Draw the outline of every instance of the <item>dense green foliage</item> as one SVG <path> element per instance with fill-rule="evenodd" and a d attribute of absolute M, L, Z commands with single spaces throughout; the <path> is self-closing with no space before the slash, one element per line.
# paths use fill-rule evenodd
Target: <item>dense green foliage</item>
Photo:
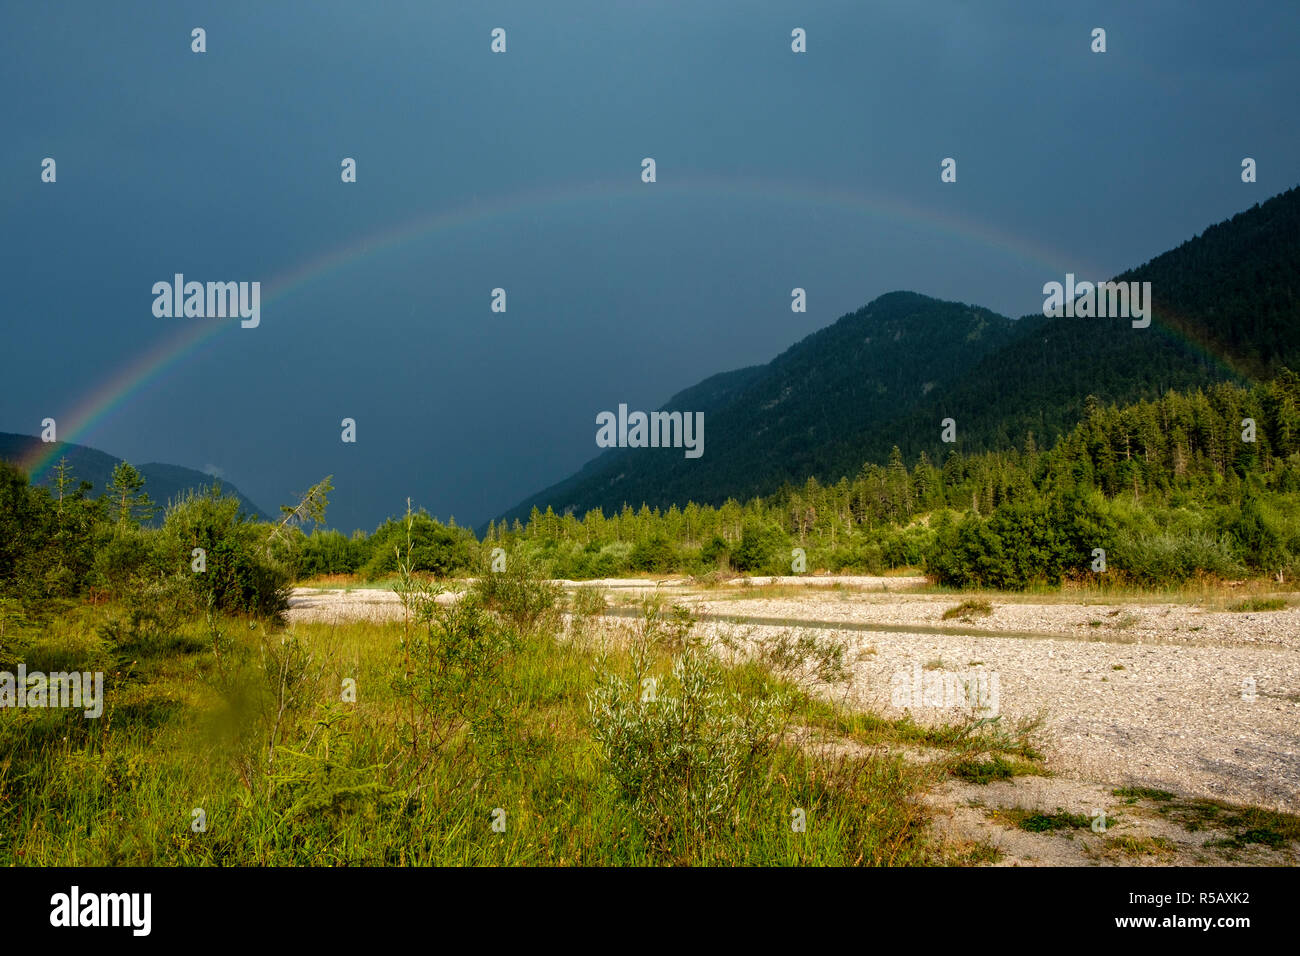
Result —
<path fill-rule="evenodd" d="M 89 482 L 75 483 L 66 460 L 55 468 L 55 490 L 31 486 L 18 468 L 0 460 L 0 598 L 33 612 L 52 602 L 80 597 L 119 599 L 130 605 L 152 595 L 154 605 L 167 604 L 170 615 L 212 609 L 220 612 L 277 618 L 286 607 L 290 569 L 266 553 L 266 527 L 247 518 L 240 500 L 215 488 L 185 495 L 167 508 L 160 528 L 141 526 L 153 511 L 141 474 L 125 462 L 119 465 L 105 497 L 91 499 Z M 135 613 L 130 626 L 137 629 L 145 623 L 140 613 Z"/>
<path fill-rule="evenodd" d="M 249 522 L 236 499 L 216 492 L 188 496 L 168 508 L 160 528 L 141 527 L 139 504 L 147 498 L 135 472 L 122 470 L 116 499 L 92 499 L 62 466 L 54 492 L 29 486 L 18 470 L 0 463 L 0 595 L 28 603 L 88 594 L 132 599 L 159 587 L 183 606 L 274 616 L 285 607 L 287 581 L 337 574 L 390 579 L 400 568 L 438 578 L 484 574 L 493 549 L 506 551 L 508 571 L 577 579 L 633 574 L 739 572 L 777 574 L 801 573 L 794 556 L 802 549 L 805 571 L 879 572 L 892 568 L 921 568 L 947 586 L 1016 589 L 1094 575 L 1150 586 L 1172 585 L 1197 576 L 1294 575 L 1300 571 L 1300 378 L 1284 368 L 1274 380 L 1248 389 L 1226 384 L 1119 407 L 1087 399 L 1083 421 L 1046 451 L 1029 435 L 1023 447 L 969 456 L 953 450 L 937 465 L 923 451 L 909 468 L 896 447 L 886 465 L 864 464 L 854 477 L 823 485 L 814 478 L 750 502 L 604 512 L 594 508 L 581 518 L 534 509 L 527 524 L 492 525 L 481 543 L 468 529 L 441 523 L 422 511 L 383 524 L 370 535 Z M 207 567 L 201 574 L 190 565 L 196 548 L 205 551 Z"/>
<path fill-rule="evenodd" d="M 952 451 L 936 466 L 923 451 L 910 469 L 895 448 L 886 467 L 867 463 L 853 477 L 826 486 L 814 479 L 744 504 L 630 509 L 607 516 L 594 509 L 581 518 L 534 510 L 527 525 L 491 526 L 486 542 L 541 564 L 558 577 L 580 578 L 639 571 L 707 573 L 717 569 L 790 574 L 793 548 L 805 549 L 808 570 L 878 572 L 893 567 L 922 566 L 943 584 L 1013 588 L 1093 574 L 1094 548 L 1106 551 L 1106 573 L 1150 586 L 1175 583 L 1199 574 L 1233 577 L 1245 574 L 1294 574 L 1300 570 L 1300 379 L 1285 369 L 1274 381 L 1248 389 L 1226 384 L 1120 407 L 1087 400 L 1084 420 L 1046 452 L 1029 436 L 1023 448 L 971 456 Z M 1254 442 L 1243 440 L 1245 418 L 1255 422 Z"/>

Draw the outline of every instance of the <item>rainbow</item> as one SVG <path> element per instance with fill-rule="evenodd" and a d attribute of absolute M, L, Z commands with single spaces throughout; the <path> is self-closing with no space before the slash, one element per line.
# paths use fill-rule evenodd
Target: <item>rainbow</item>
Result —
<path fill-rule="evenodd" d="M 800 208 L 829 207 L 905 224 L 926 226 L 935 232 L 978 243 L 1046 268 L 1049 276 L 1071 271 L 1092 275 L 1077 258 L 946 211 L 923 207 L 889 195 L 832 190 L 811 185 L 746 178 L 693 177 L 673 183 L 642 184 L 633 174 L 630 182 L 580 184 L 508 196 L 488 202 L 473 202 L 452 209 L 423 214 L 391 228 L 336 247 L 315 258 L 308 259 L 263 284 L 261 305 L 265 316 L 267 307 L 322 279 L 407 244 L 472 225 L 583 203 L 658 199 L 666 195 L 705 198 L 724 197 L 789 204 Z M 98 425 L 123 408 L 149 384 L 161 379 L 170 369 L 220 335 L 239 330 L 238 323 L 200 319 L 167 336 L 85 394 L 60 418 L 60 442 L 39 445 L 21 464 L 35 484 L 58 455 L 62 443 L 83 441 Z M 149 298 L 142 293 L 142 308 L 148 308 Z"/>

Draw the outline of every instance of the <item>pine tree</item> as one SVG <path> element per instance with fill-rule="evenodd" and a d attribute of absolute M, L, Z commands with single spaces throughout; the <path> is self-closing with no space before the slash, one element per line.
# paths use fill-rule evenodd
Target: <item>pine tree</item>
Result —
<path fill-rule="evenodd" d="M 149 520 L 155 513 L 154 503 L 143 490 L 145 479 L 133 466 L 122 460 L 114 469 L 112 477 L 106 488 L 106 493 L 117 512 L 117 523 L 120 530 L 129 524 Z"/>
<path fill-rule="evenodd" d="M 62 519 L 64 499 L 74 479 L 67 457 L 63 456 L 54 468 L 55 484 L 57 495 L 57 513 Z"/>

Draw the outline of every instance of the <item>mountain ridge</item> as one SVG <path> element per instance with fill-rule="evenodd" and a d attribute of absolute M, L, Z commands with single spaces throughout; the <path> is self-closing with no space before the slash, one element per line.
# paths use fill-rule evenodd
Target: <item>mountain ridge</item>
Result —
<path fill-rule="evenodd" d="M 687 462 L 676 449 L 610 449 L 569 475 L 502 512 L 496 521 L 525 520 L 533 507 L 561 512 L 651 507 L 743 500 L 813 476 L 824 482 L 854 475 L 864 462 L 883 463 L 895 445 L 910 461 L 923 452 L 937 457 L 954 447 L 962 451 L 995 450 L 1033 440 L 1048 447 L 1078 421 L 1089 394 L 1105 402 L 1128 402 L 1211 383 L 1269 378 L 1283 367 L 1300 367 L 1300 187 L 1294 187 L 1207 228 L 1179 245 L 1114 277 L 1114 281 L 1151 281 L 1153 320 L 1149 328 L 1133 329 L 1128 319 L 1048 318 L 1039 313 L 1012 319 L 979 307 L 903 291 L 889 292 L 793 344 L 766 364 L 714 375 L 670 398 L 659 411 L 706 411 L 705 455 Z M 955 419 L 958 439 L 955 446 L 940 441 L 940 421 Z"/>
<path fill-rule="evenodd" d="M 144 490 L 160 510 L 155 522 L 168 502 L 178 500 L 183 493 L 219 483 L 223 490 L 237 497 L 245 514 L 257 520 L 270 520 L 270 516 L 243 494 L 233 483 L 187 467 L 167 463 L 151 462 L 135 466 L 145 480 Z M 88 480 L 93 484 L 92 497 L 102 495 L 115 467 L 122 459 L 92 447 L 74 443 L 58 442 L 51 461 L 67 456 L 75 481 Z M 38 437 L 0 431 L 0 459 L 19 465 L 38 451 L 48 452 L 50 447 Z M 53 487 L 54 474 L 47 468 L 45 475 L 33 484 L 49 488 Z"/>

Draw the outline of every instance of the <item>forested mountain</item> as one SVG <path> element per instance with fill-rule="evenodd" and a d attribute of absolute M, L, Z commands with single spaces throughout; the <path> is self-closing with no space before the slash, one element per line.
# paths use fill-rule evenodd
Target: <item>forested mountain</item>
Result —
<path fill-rule="evenodd" d="M 957 448 L 966 453 L 1023 446 L 1031 433 L 1036 444 L 1048 448 L 1081 420 L 1088 394 L 1104 402 L 1128 403 L 1217 382 L 1268 379 L 1281 367 L 1300 368 L 1300 188 L 1293 188 L 1218 225 L 1115 279 L 1128 282 L 1151 282 L 1154 318 L 1149 328 L 1133 328 L 1129 319 L 1025 317 L 1015 322 L 982 309 L 904 292 L 890 293 L 798 343 L 767 365 L 714 377 L 670 399 L 663 410 L 705 411 L 705 454 L 686 460 L 679 449 L 616 449 L 597 457 L 578 473 L 505 512 L 504 519 L 525 518 L 534 506 L 582 514 L 590 507 L 616 512 L 625 504 L 720 503 L 731 497 L 744 500 L 811 477 L 830 482 L 856 474 L 865 462 L 884 463 L 895 445 L 909 462 L 924 451 L 937 460 L 955 446 L 941 442 L 941 420 L 952 417 L 957 425 Z"/>
<path fill-rule="evenodd" d="M 922 450 L 939 452 L 937 421 L 950 415 L 958 421 L 958 445 L 967 451 L 1000 449 L 1022 443 L 1031 431 L 1039 444 L 1049 447 L 1083 417 L 1085 396 L 1092 395 L 1106 402 L 1126 403 L 1221 381 L 1268 380 L 1282 367 L 1300 368 L 1300 188 L 1295 188 L 1205 230 L 1201 235 L 1115 278 L 1125 282 L 1151 282 L 1154 318 L 1149 328 L 1136 329 L 1125 319 L 1025 317 L 1016 324 L 1021 334 L 1008 347 L 977 362 L 960 381 L 896 425 L 881 430 L 867 445 L 843 450 L 837 464 L 849 474 L 862 461 L 882 461 L 894 443 L 910 458 Z"/>
<path fill-rule="evenodd" d="M 833 453 L 845 444 L 863 446 L 883 422 L 896 420 L 932 390 L 951 385 L 973 362 L 1013 341 L 1015 322 L 988 310 L 905 292 L 889 293 L 796 344 L 768 364 L 713 377 L 671 398 L 662 409 L 705 413 L 705 453 L 700 459 L 685 459 L 682 449 L 612 449 L 594 460 L 574 476 L 513 508 L 508 517 L 525 516 L 534 505 L 581 512 L 593 506 L 616 512 L 624 502 L 663 504 L 690 499 L 710 501 L 763 494 L 785 482 L 825 473 L 836 464 Z"/>
<path fill-rule="evenodd" d="M 1280 367 L 1300 368 L 1300 211 L 1300 186 L 1208 228 L 1199 236 L 1118 278 L 1152 281 L 1159 322 L 1223 357 L 1243 376 L 1258 379 L 1271 378 Z"/>
<path fill-rule="evenodd" d="M 145 481 L 143 489 L 159 509 L 153 523 L 161 519 L 162 509 L 171 501 L 178 501 L 185 492 L 215 485 L 218 480 L 207 474 L 181 466 L 159 463 L 150 463 L 136 466 Z M 73 480 L 91 482 L 90 497 L 97 497 L 104 492 L 120 459 L 90 447 L 68 443 L 60 443 L 60 447 L 55 451 L 53 461 L 66 457 Z M 37 437 L 0 432 L 0 459 L 18 464 L 49 448 Z M 253 519 L 269 520 L 267 515 L 230 483 L 221 481 L 223 490 L 238 499 L 243 512 Z M 36 485 L 53 488 L 54 470 L 48 467 Z"/>
<path fill-rule="evenodd" d="M 1050 451 L 1032 447 L 966 455 L 951 449 L 940 463 L 922 453 L 910 469 L 895 447 L 887 465 L 865 464 L 854 478 L 825 485 L 813 479 L 746 502 L 633 509 L 576 516 L 534 511 L 525 525 L 491 527 L 480 550 L 499 547 L 557 577 L 585 578 L 649 572 L 706 575 L 721 570 L 782 574 L 796 573 L 793 548 L 802 549 L 808 572 L 921 567 L 943 585 L 1017 589 L 1071 579 L 1167 586 L 1195 578 L 1228 579 L 1267 574 L 1280 581 L 1300 574 L 1300 376 L 1281 368 L 1275 377 L 1248 389 L 1224 383 L 1122 406 L 1086 399 L 1083 419 Z M 352 566 L 331 563 L 343 537 L 335 533 L 304 542 L 318 573 L 352 570 Z"/>

